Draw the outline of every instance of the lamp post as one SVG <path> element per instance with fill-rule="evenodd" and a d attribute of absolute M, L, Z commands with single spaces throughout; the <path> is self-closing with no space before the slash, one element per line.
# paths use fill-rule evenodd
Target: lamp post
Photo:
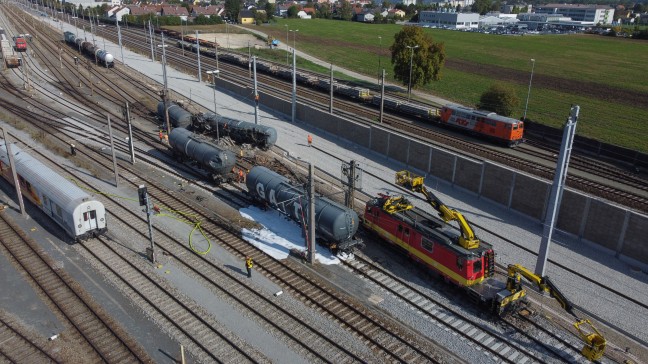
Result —
<path fill-rule="evenodd" d="M 180 21 L 181 19 L 181 31 L 182 51 L 183 57 L 185 56 L 184 37 L 184 29 L 182 23 L 183 20 L 181 16 Z"/>
<path fill-rule="evenodd" d="M 213 95 L 214 107 L 214 113 L 217 114 L 216 90 L 216 78 L 219 74 L 220 70 L 214 70 L 212 71 L 207 71 L 206 73 L 210 75 L 212 75 Z M 217 118 L 217 126 L 216 131 L 217 137 L 217 141 L 219 141 L 219 128 L 220 126 Z"/>
<path fill-rule="evenodd" d="M 413 55 L 414 49 L 416 49 L 420 46 L 416 45 L 414 46 L 406 46 L 406 48 L 410 49 L 411 53 L 410 62 L 410 69 L 408 83 L 408 101 L 410 101 L 411 95 L 411 83 L 412 73 Z"/>
<path fill-rule="evenodd" d="M 525 107 L 523 118 L 523 121 L 526 121 L 528 105 L 529 101 L 531 88 L 533 75 L 534 71 L 535 61 L 535 59 L 531 59 L 532 67 L 529 83 L 528 90 L 528 92 Z"/>

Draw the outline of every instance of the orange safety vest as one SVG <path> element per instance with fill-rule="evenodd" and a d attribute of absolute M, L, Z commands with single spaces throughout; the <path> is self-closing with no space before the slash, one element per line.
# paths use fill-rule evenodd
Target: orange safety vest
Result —
<path fill-rule="evenodd" d="M 312 144 L 312 136 L 310 135 L 308 135 L 307 140 L 308 140 L 308 144 Z"/>

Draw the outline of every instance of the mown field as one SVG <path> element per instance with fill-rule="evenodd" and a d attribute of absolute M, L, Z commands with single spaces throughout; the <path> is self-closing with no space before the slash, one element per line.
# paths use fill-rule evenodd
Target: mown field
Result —
<path fill-rule="evenodd" d="M 648 152 L 648 73 L 646 67 L 648 63 L 648 41 L 587 35 L 559 35 L 503 36 L 432 29 L 427 31 L 436 40 L 446 44 L 447 60 L 441 81 L 434 82 L 421 89 L 449 100 L 471 106 L 477 103 L 481 94 L 495 82 L 508 84 L 517 90 L 520 100 L 520 105 L 514 116 L 519 117 L 523 115 L 531 67 L 531 58 L 536 60 L 527 116 L 532 120 L 553 126 L 563 125 L 572 104 L 581 105 L 581 111 L 577 133 L 610 143 Z M 275 23 L 253 27 L 286 42 L 286 29 L 299 29 L 297 33 L 289 32 L 289 45 L 295 40 L 297 49 L 339 66 L 372 76 L 379 74 L 379 60 L 386 69 L 388 79 L 392 81 L 389 47 L 401 25 L 377 25 L 315 19 L 307 20 L 290 20 L 280 19 Z"/>

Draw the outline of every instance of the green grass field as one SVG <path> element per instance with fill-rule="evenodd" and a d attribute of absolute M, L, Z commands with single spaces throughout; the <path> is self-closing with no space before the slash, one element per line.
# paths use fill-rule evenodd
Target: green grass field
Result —
<path fill-rule="evenodd" d="M 577 134 L 648 153 L 648 71 L 648 41 L 587 35 L 534 35 L 513 37 L 432 29 L 424 29 L 437 41 L 445 42 L 447 58 L 442 80 L 427 85 L 420 90 L 473 107 L 483 92 L 496 82 L 508 84 L 518 91 L 520 105 L 513 117 L 519 117 L 523 115 L 531 67 L 530 59 L 535 59 L 534 77 L 527 115 L 532 120 L 558 127 L 562 125 L 569 114 L 571 104 L 580 104 L 581 109 Z M 379 61 L 386 70 L 388 81 L 392 81 L 389 47 L 401 26 L 389 24 L 362 24 L 354 22 L 332 21 L 317 19 L 306 20 L 278 19 L 276 23 L 251 26 L 285 42 L 287 29 L 300 31 L 288 33 L 290 47 L 295 42 L 298 49 L 323 60 L 368 75 L 379 75 Z M 494 68 L 497 72 L 479 72 L 480 68 Z M 274 50 L 279 54 L 277 59 L 285 59 L 285 53 Z M 618 95 L 616 101 L 612 98 L 612 94 Z M 620 100 L 618 94 L 627 96 Z"/>

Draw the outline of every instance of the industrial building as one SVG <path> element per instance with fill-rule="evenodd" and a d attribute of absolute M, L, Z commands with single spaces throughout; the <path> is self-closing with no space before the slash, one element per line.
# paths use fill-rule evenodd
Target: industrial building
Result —
<path fill-rule="evenodd" d="M 592 25 L 601 24 L 610 24 L 613 22 L 614 8 L 604 5 L 563 4 L 548 4 L 536 6 L 535 13 L 540 14 L 559 14 L 570 18 L 574 21 L 592 23 Z"/>
<path fill-rule="evenodd" d="M 480 15 L 477 13 L 464 13 L 448 12 L 426 11 L 421 11 L 419 18 L 419 22 L 423 25 L 435 26 L 436 27 L 452 29 L 477 29 L 479 26 L 479 21 Z"/>

